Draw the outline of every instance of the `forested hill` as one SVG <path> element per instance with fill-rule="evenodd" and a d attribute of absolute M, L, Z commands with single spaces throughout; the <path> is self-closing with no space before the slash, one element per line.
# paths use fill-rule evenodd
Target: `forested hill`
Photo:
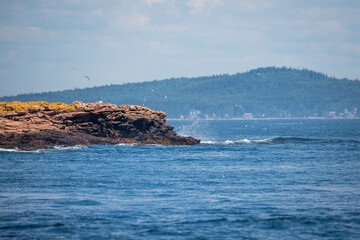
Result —
<path fill-rule="evenodd" d="M 220 75 L 192 78 L 175 78 L 158 81 L 117 85 L 109 85 L 98 87 L 31 94 L 25 94 L 9 97 L 1 97 L 0 101 L 42 101 L 70 103 L 76 101 L 91 102 L 100 101 L 112 103 L 119 105 L 128 104 L 143 105 L 150 108 L 165 111 L 169 118 L 177 118 L 182 116 L 187 118 L 196 116 L 202 118 L 230 118 L 246 116 L 263 117 L 290 117 L 342 116 L 347 117 L 360 116 L 358 112 L 360 105 L 360 81 L 356 80 L 339 79 L 331 78 L 323 74 L 308 70 L 299 70 L 288 68 L 281 68 L 270 67 L 254 69 L 248 72 L 231 75 Z"/>

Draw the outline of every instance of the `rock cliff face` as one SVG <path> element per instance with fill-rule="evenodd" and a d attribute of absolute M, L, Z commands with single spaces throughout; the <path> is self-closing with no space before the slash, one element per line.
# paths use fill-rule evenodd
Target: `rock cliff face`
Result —
<path fill-rule="evenodd" d="M 14 111 L 14 107 L 9 109 L 9 103 L 0 103 L 0 148 L 30 150 L 42 148 L 50 148 L 57 145 L 64 146 L 71 146 L 79 144 L 91 145 L 92 144 L 116 144 L 123 143 L 146 144 L 179 145 L 188 145 L 199 144 L 200 141 L 191 137 L 180 137 L 173 131 L 173 127 L 166 123 L 166 113 L 159 111 L 155 111 L 144 107 L 132 105 L 127 105 L 118 107 L 114 104 L 94 103 L 74 103 L 71 105 L 62 104 L 61 107 L 49 107 L 49 103 L 43 102 L 37 102 L 25 103 L 17 102 L 17 106 L 31 106 L 26 108 L 22 107 L 19 111 Z"/>

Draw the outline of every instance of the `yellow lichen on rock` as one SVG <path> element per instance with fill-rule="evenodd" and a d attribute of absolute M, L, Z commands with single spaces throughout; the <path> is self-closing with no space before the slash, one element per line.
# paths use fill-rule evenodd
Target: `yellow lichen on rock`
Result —
<path fill-rule="evenodd" d="M 44 101 L 34 101 L 26 102 L 15 101 L 11 102 L 0 102 L 0 114 L 7 114 L 5 115 L 12 114 L 21 112 L 32 111 L 36 112 L 41 111 L 57 111 L 70 110 L 74 110 L 75 108 L 76 103 L 68 104 L 58 102 L 52 103 L 51 103 Z"/>
<path fill-rule="evenodd" d="M 71 109 L 69 110 L 74 110 L 75 108 L 74 104 L 71 104 L 71 105 L 59 102 L 54 102 L 56 103 L 49 103 L 47 107 L 49 110 L 58 111 L 66 110 Z"/>

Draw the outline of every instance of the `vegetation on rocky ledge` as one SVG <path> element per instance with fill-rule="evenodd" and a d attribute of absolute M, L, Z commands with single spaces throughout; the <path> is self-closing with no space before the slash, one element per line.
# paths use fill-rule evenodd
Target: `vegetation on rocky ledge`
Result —
<path fill-rule="evenodd" d="M 55 111 L 57 112 L 65 110 L 74 110 L 79 102 L 74 102 L 71 104 L 67 104 L 59 102 L 50 103 L 45 101 L 36 101 L 24 102 L 18 101 L 15 101 L 11 102 L 0 102 L 0 114 L 4 114 L 7 115 L 21 112 L 25 112 L 30 111 L 28 112 L 49 111 Z"/>

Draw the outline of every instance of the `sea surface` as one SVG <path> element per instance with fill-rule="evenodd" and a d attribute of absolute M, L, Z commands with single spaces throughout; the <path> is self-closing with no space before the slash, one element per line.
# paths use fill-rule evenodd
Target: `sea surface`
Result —
<path fill-rule="evenodd" d="M 134 146 L 130 145 L 58 147 L 54 149 L 28 152 L 0 150 L 0 239 L 360 239 L 360 120 L 335 120 L 324 120 L 169 121 L 180 135 L 191 135 L 202 140 L 199 146 Z"/>

